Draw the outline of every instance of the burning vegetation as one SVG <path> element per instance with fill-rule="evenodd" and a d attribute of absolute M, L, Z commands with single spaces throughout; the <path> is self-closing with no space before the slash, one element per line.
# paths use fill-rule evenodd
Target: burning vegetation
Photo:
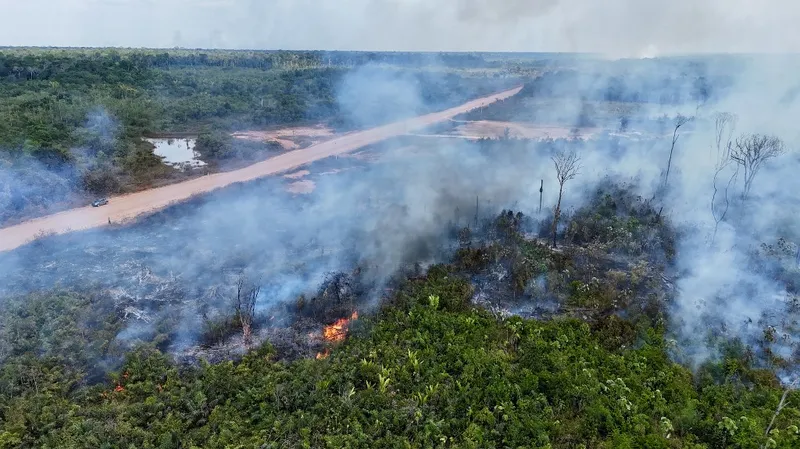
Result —
<path fill-rule="evenodd" d="M 324 326 L 322 330 L 322 339 L 327 344 L 339 343 L 346 339 L 348 331 L 351 321 L 358 319 L 358 312 L 354 311 L 349 318 L 342 318 L 338 319 L 332 324 Z M 330 353 L 330 348 L 326 348 L 325 350 L 316 354 L 316 359 L 326 358 Z"/>
<path fill-rule="evenodd" d="M 669 276 L 674 264 L 675 234 L 671 224 L 646 201 L 620 186 L 607 186 L 596 193 L 591 206 L 566 215 L 557 236 L 561 247 L 552 249 L 552 225 L 510 210 L 456 231 L 459 243 L 452 261 L 422 270 L 413 266 L 392 284 L 367 331 L 353 338 L 351 329 L 371 300 L 364 269 L 329 274 L 315 294 L 288 305 L 293 321 L 281 323 L 253 318 L 253 338 L 275 325 L 309 333 L 316 359 L 326 359 L 338 345 L 337 366 L 325 370 L 314 364 L 277 361 L 288 358 L 279 333 L 266 334 L 271 343 L 258 348 L 234 364 L 205 364 L 181 375 L 160 352 L 142 348 L 127 358 L 113 392 L 103 392 L 101 406 L 86 403 L 68 419 L 100 425 L 106 414 L 118 422 L 138 417 L 159 423 L 163 420 L 133 406 L 145 400 L 154 407 L 166 407 L 179 394 L 190 406 L 176 408 L 173 421 L 189 430 L 181 440 L 199 444 L 206 432 L 244 422 L 240 432 L 221 435 L 221 443 L 262 442 L 264 437 L 302 443 L 302 431 L 276 438 L 274 424 L 266 426 L 252 415 L 290 426 L 312 425 L 337 442 L 349 441 L 355 426 L 371 439 L 389 430 L 388 442 L 419 447 L 433 444 L 451 432 L 441 431 L 429 435 L 399 424 L 409 411 L 455 426 L 458 439 L 471 444 L 491 438 L 472 435 L 478 429 L 494 429 L 509 443 L 517 446 L 545 440 L 553 447 L 575 447 L 578 441 L 606 442 L 612 448 L 631 440 L 634 447 L 682 447 L 682 441 L 700 441 L 708 447 L 729 447 L 730 429 L 747 441 L 765 441 L 764 428 L 776 448 L 790 449 L 800 438 L 791 420 L 800 413 L 794 404 L 800 397 L 792 390 L 782 391 L 765 371 L 755 366 L 754 355 L 731 348 L 723 363 L 709 363 L 699 369 L 697 377 L 669 360 L 664 329 L 666 307 L 675 295 Z M 148 433 L 131 434 L 119 425 L 111 431 L 120 441 L 133 444 L 152 440 Z M 477 425 L 464 417 L 463 409 L 484 410 L 488 421 Z M 237 277 L 233 297 L 246 298 L 253 288 Z M 617 433 L 598 431 L 596 413 L 607 417 L 604 425 Z M 313 447 L 325 442 L 313 432 L 307 437 Z M 630 427 L 631 411 L 636 411 L 641 429 Z M 70 438 L 55 429 L 52 438 Z M 304 406 L 303 418 L 292 412 Z M 525 398 L 542 403 L 528 406 Z M 552 426 L 554 419 L 569 426 Z M 766 249 L 780 253 L 778 245 Z"/>
<path fill-rule="evenodd" d="M 796 448 L 800 442 L 798 393 L 791 388 L 800 358 L 799 237 L 772 238 L 747 229 L 765 229 L 755 220 L 760 178 L 786 150 L 777 137 L 756 135 L 727 138 L 733 120 L 718 120 L 718 160 L 706 184 L 715 190 L 702 203 L 715 224 L 708 243 L 694 237 L 711 228 L 679 206 L 681 188 L 694 194 L 682 155 L 687 138 L 677 138 L 699 122 L 680 117 L 673 123 L 651 120 L 652 133 L 672 138 L 639 145 L 600 133 L 592 140 L 525 141 L 511 136 L 450 147 L 437 143 L 405 160 L 398 156 L 349 159 L 346 164 L 373 167 L 331 182 L 318 174 L 337 172 L 339 161 L 324 161 L 307 169 L 316 189 L 288 200 L 283 188 L 292 179 L 263 180 L 168 210 L 108 234 L 46 238 L 16 253 L 0 290 L 8 296 L 0 322 L 0 447 L 96 447 L 102 439 L 127 447 L 231 446 L 264 447 L 513 447 Z M 641 149 L 652 160 L 652 149 L 663 144 L 665 165 L 655 193 L 627 176 L 588 180 L 594 167 L 620 168 Z M 114 404 L 96 402 L 93 387 Z M 63 281 L 70 289 L 41 292 Z M 336 351 L 336 363 L 315 363 Z M 97 279 L 97 285 L 74 287 L 86 279 Z M 554 174 L 530 173 L 540 165 Z M 497 106 L 506 112 L 518 99 Z"/>
<path fill-rule="evenodd" d="M 343 341 L 346 337 L 350 321 L 358 318 L 358 313 L 354 311 L 350 318 L 342 318 L 337 320 L 332 324 L 324 327 L 322 332 L 324 341 L 330 343 Z"/>

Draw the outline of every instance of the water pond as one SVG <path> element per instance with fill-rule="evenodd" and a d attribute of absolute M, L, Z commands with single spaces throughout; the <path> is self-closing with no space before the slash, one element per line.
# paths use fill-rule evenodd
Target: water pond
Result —
<path fill-rule="evenodd" d="M 155 146 L 154 153 L 163 158 L 165 164 L 181 167 L 197 168 L 207 164 L 199 159 L 199 155 L 195 150 L 196 138 L 180 137 L 182 138 L 146 138 L 145 140 Z"/>

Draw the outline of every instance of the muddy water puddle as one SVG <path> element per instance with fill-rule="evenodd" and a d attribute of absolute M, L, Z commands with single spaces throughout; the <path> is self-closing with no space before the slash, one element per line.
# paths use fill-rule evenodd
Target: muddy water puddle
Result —
<path fill-rule="evenodd" d="M 162 157 L 165 164 L 180 167 L 189 167 L 194 168 L 207 165 L 199 159 L 199 155 L 195 150 L 196 142 L 196 138 L 183 138 L 146 138 L 145 140 L 154 146 L 154 153 L 158 156 Z"/>

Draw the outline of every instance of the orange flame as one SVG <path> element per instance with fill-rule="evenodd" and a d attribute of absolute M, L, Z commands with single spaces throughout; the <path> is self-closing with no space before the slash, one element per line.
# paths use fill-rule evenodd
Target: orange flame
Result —
<path fill-rule="evenodd" d="M 334 324 L 330 325 L 324 327 L 323 332 L 323 337 L 325 341 L 332 342 L 336 342 L 344 340 L 347 331 L 347 327 L 349 320 L 345 318 L 342 318 L 337 320 Z"/>
<path fill-rule="evenodd" d="M 332 324 L 324 327 L 322 333 L 323 338 L 325 342 L 338 342 L 343 341 L 346 337 L 349 325 L 352 320 L 358 319 L 358 312 L 354 311 L 349 318 L 341 318 L 337 320 Z M 322 352 L 318 352 L 316 355 L 316 359 L 322 359 L 327 358 L 330 354 L 330 349 L 326 349 Z"/>
<path fill-rule="evenodd" d="M 358 315 L 357 311 L 354 311 L 350 318 L 343 318 L 339 319 L 331 325 L 325 326 L 323 329 L 323 337 L 326 342 L 337 342 L 342 341 L 345 339 L 350 321 L 353 320 L 358 319 Z"/>

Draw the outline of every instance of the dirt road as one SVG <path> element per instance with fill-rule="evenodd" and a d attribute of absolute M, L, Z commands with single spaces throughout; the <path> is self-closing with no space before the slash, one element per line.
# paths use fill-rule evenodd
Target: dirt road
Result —
<path fill-rule="evenodd" d="M 359 132 L 349 134 L 299 150 L 280 155 L 238 170 L 210 175 L 171 185 L 117 197 L 111 198 L 108 205 L 96 208 L 90 206 L 73 209 L 31 220 L 12 226 L 0 229 L 0 251 L 12 250 L 29 242 L 42 232 L 58 234 L 108 225 L 109 220 L 119 223 L 187 199 L 192 196 L 210 191 L 233 184 L 283 172 L 323 158 L 352 151 L 388 138 L 408 133 L 432 124 L 447 120 L 457 115 L 514 95 L 520 91 L 521 87 L 477 99 L 450 109 Z"/>

